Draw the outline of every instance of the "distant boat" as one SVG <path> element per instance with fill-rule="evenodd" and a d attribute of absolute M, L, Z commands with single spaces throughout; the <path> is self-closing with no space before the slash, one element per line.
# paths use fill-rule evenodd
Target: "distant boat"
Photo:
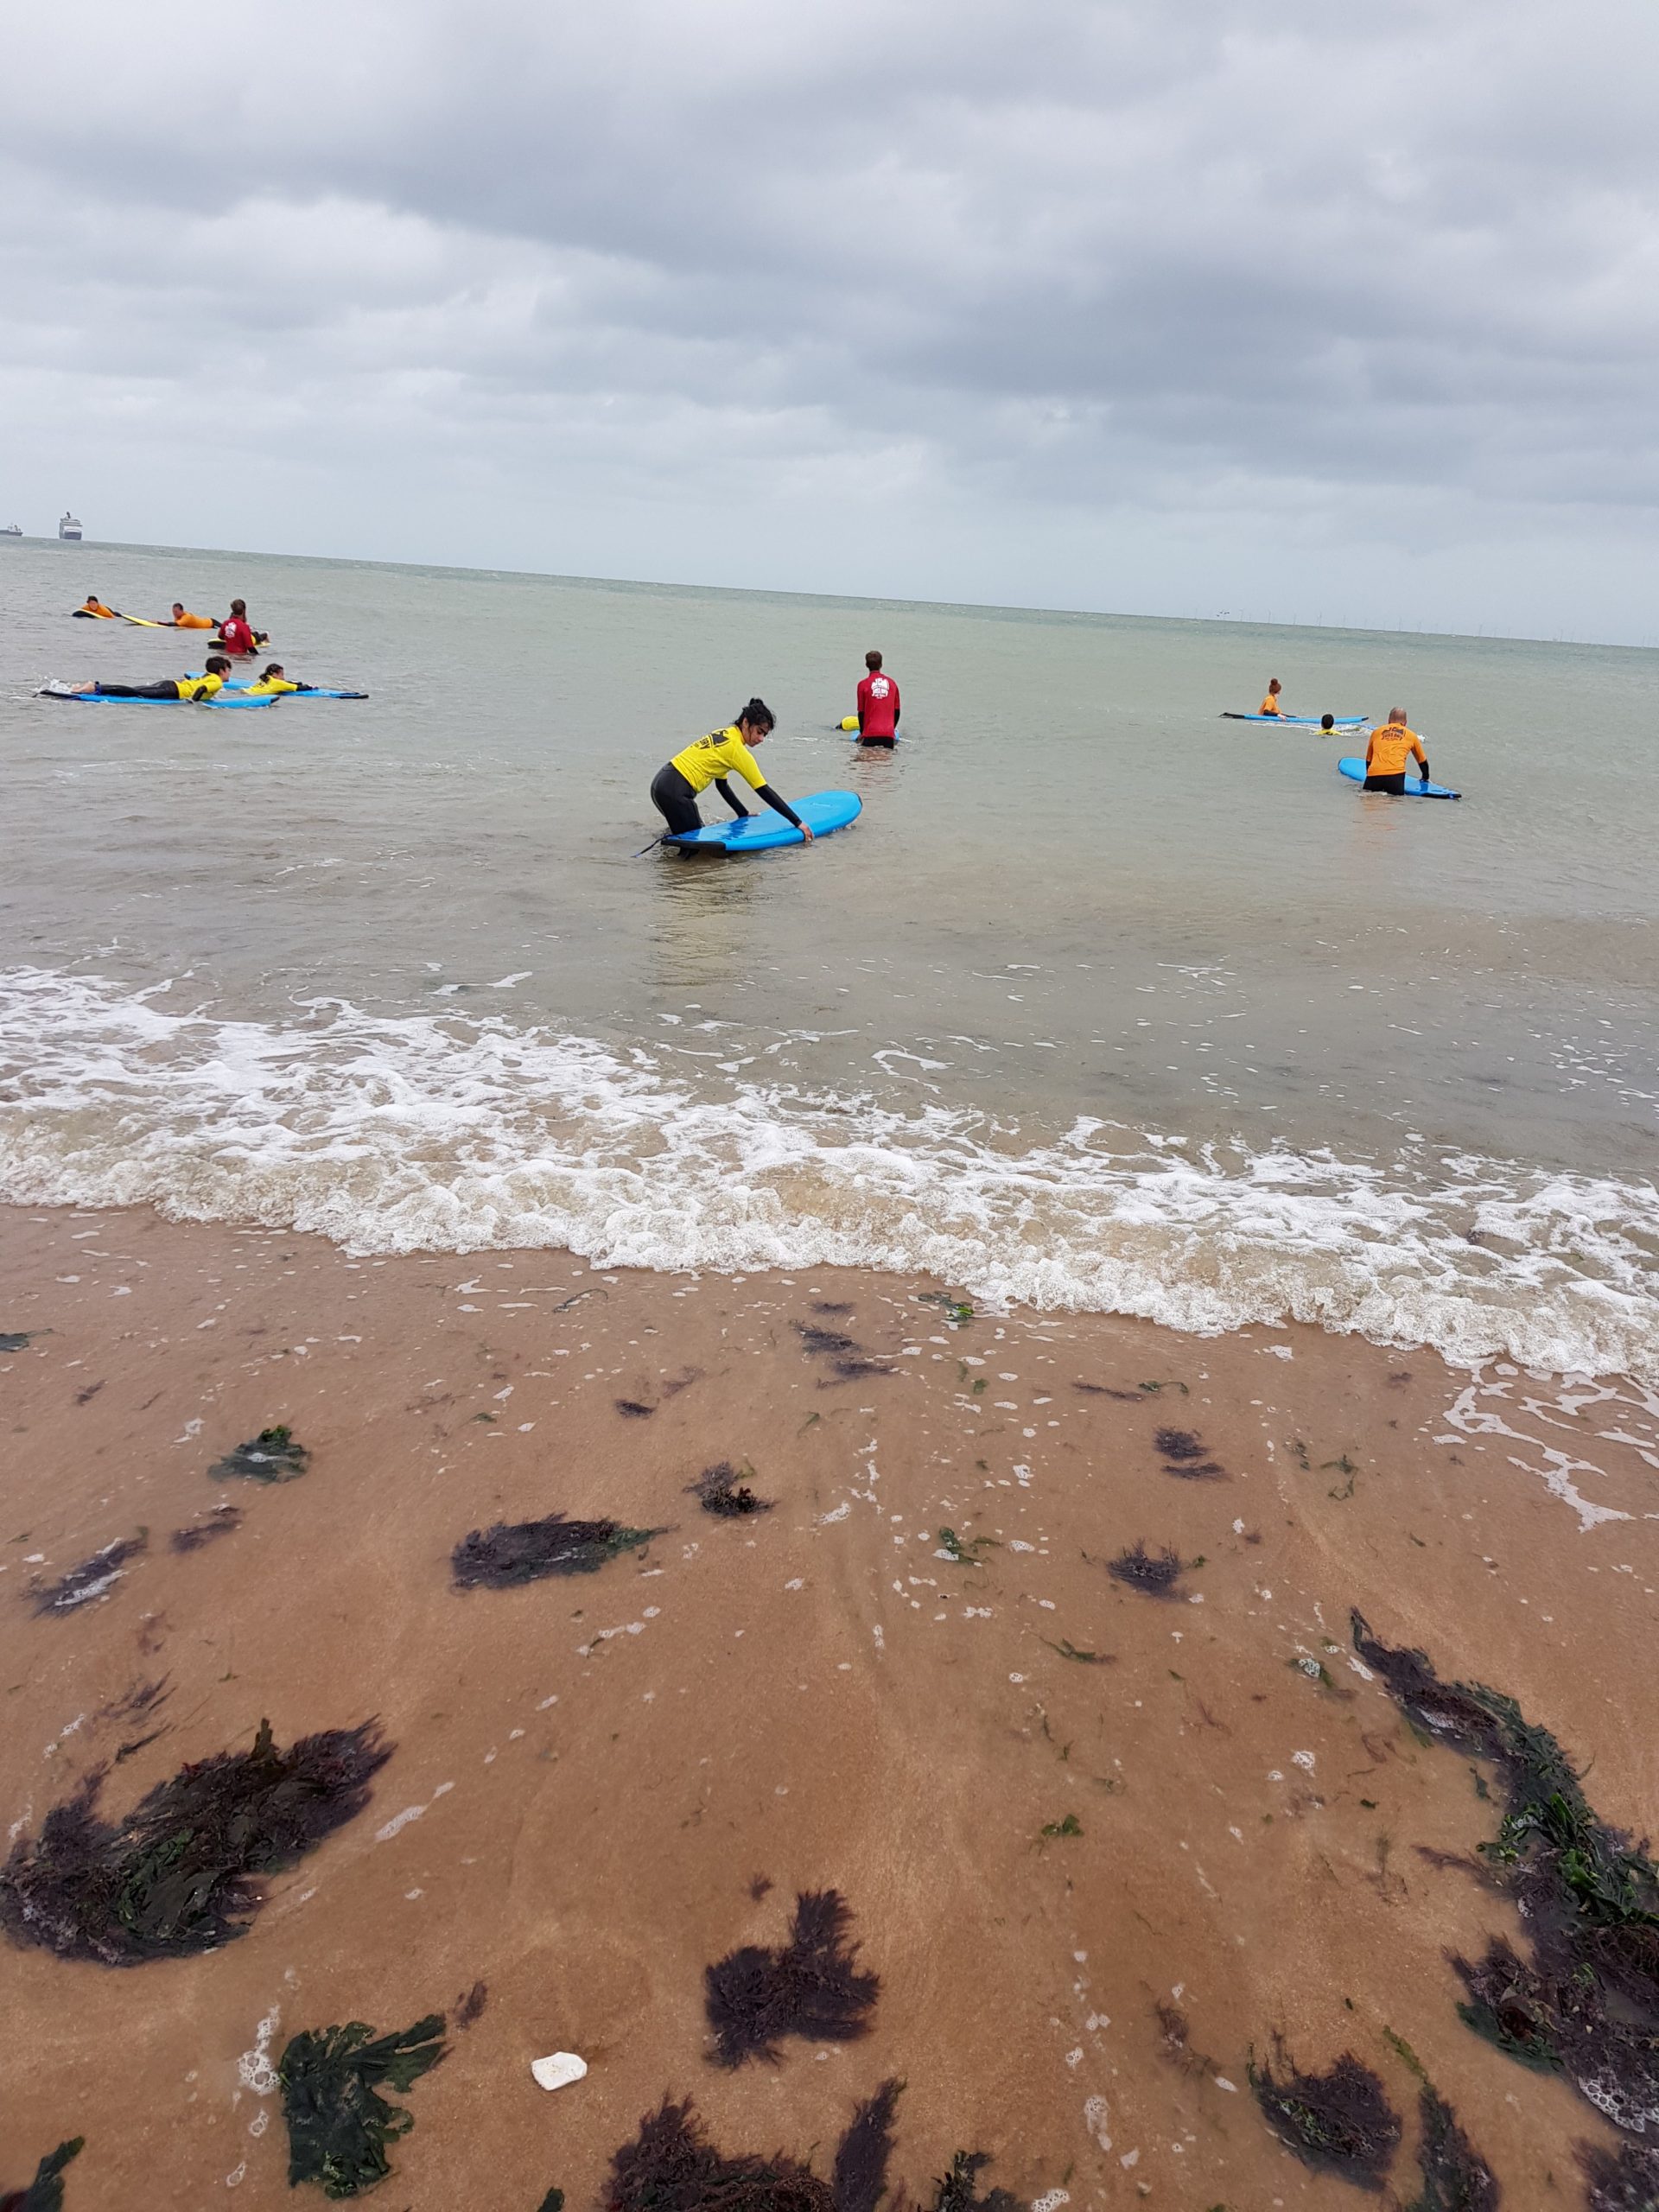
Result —
<path fill-rule="evenodd" d="M 67 542 L 80 542 L 83 534 L 81 523 L 67 512 L 59 524 L 58 535 L 60 540 Z"/>
<path fill-rule="evenodd" d="M 0 528 L 0 537 L 21 539 L 23 534 L 21 525 L 16 524 Z"/>

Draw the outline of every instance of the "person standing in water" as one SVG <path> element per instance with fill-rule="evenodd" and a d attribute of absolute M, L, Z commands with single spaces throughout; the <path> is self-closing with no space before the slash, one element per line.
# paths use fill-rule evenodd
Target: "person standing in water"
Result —
<path fill-rule="evenodd" d="M 249 626 L 245 601 L 239 598 L 232 601 L 230 613 L 219 626 L 219 642 L 226 652 L 248 658 L 256 655 L 261 645 L 267 642 L 267 633 L 255 631 Z"/>
<path fill-rule="evenodd" d="M 1278 677 L 1269 679 L 1267 694 L 1257 710 L 1259 715 L 1268 716 L 1279 716 L 1283 711 L 1281 703 L 1281 685 Z"/>
<path fill-rule="evenodd" d="M 871 651 L 865 655 L 867 674 L 857 687 L 857 721 L 859 741 L 861 745 L 891 747 L 895 744 L 900 709 L 899 690 L 894 680 L 883 672 L 883 655 L 878 651 Z"/>
<path fill-rule="evenodd" d="M 1429 767 L 1420 736 L 1407 726 L 1406 710 L 1397 707 L 1391 709 L 1387 724 L 1370 732 L 1365 759 L 1364 791 L 1404 796 L 1406 785 L 1406 766 L 1408 756 L 1415 755 L 1422 782 L 1429 782 Z"/>
<path fill-rule="evenodd" d="M 651 800 L 668 824 L 668 836 L 683 836 L 703 826 L 696 799 L 711 783 L 736 817 L 747 819 L 749 812 L 730 787 L 729 777 L 740 776 L 760 798 L 802 831 L 804 842 L 813 842 L 813 832 L 766 781 L 752 753 L 773 729 L 776 719 L 762 700 L 752 698 L 732 725 L 709 734 L 683 750 L 659 770 L 650 788 Z"/>

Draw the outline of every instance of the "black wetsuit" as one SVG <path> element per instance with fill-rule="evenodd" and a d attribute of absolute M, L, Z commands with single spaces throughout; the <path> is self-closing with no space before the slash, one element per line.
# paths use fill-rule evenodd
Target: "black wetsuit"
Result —
<path fill-rule="evenodd" d="M 105 696 L 177 701 L 181 696 L 177 682 L 163 680 L 144 686 L 134 686 L 99 682 L 94 686 L 97 695 Z"/>
<path fill-rule="evenodd" d="M 1367 776 L 1363 785 L 1363 791 L 1404 796 L 1406 788 L 1406 772 L 1402 771 L 1396 774 Z"/>
<path fill-rule="evenodd" d="M 686 777 L 670 761 L 659 770 L 651 787 L 650 797 L 667 823 L 669 836 L 683 836 L 703 827 L 696 796 Z M 756 794 L 797 827 L 801 826 L 799 815 L 767 785 L 760 785 Z M 736 817 L 748 819 L 749 810 L 740 802 L 727 779 L 715 779 L 714 785 Z"/>

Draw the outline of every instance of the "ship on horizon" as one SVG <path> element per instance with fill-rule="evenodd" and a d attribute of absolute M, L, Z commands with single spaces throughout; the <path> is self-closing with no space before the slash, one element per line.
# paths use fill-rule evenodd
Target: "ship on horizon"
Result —
<path fill-rule="evenodd" d="M 0 527 L 0 537 L 20 539 L 24 536 L 21 525 L 15 523 L 10 525 Z"/>
<path fill-rule="evenodd" d="M 58 535 L 60 541 L 70 542 L 80 542 L 84 531 L 81 523 L 67 511 L 59 524 Z"/>

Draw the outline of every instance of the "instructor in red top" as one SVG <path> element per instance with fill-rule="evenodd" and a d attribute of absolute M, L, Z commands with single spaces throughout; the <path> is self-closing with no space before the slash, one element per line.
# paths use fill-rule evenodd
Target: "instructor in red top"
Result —
<path fill-rule="evenodd" d="M 891 747 L 895 744 L 901 702 L 896 682 L 882 671 L 882 654 L 874 650 L 864 656 L 868 672 L 857 687 L 858 741 L 862 745 Z"/>

